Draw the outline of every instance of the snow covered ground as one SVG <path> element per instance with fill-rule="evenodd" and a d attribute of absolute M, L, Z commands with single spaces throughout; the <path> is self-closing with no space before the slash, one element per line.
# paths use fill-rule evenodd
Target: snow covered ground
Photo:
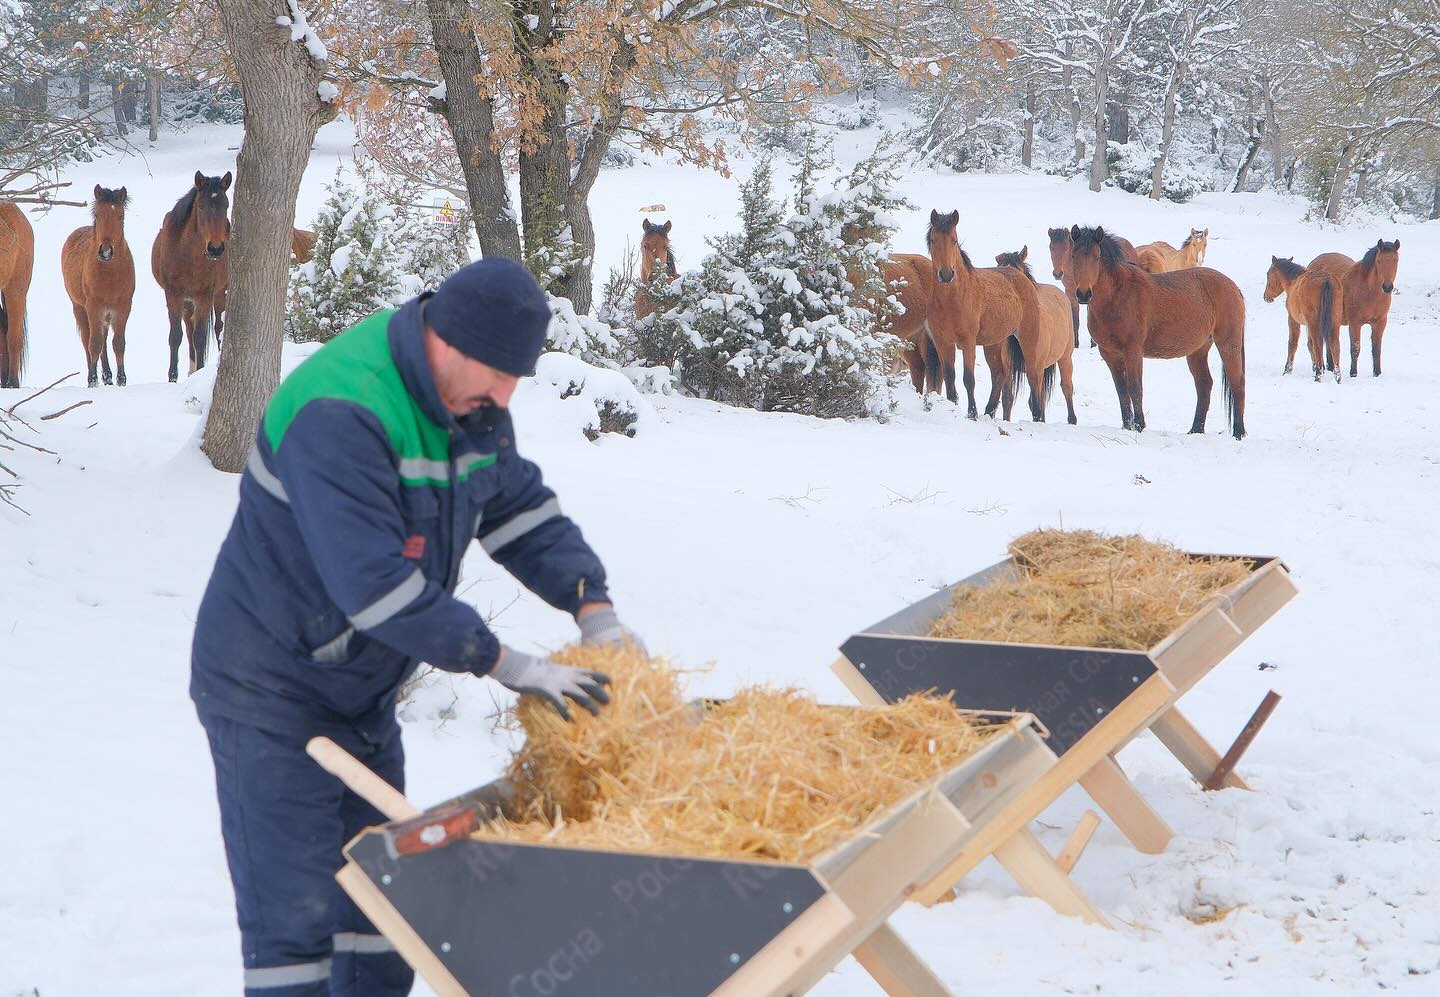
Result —
<path fill-rule="evenodd" d="M 1187 698 L 1187 714 L 1217 742 L 1228 742 L 1269 687 L 1286 698 L 1242 766 L 1255 791 L 1203 794 L 1152 738 L 1137 740 L 1121 761 L 1178 835 L 1166 855 L 1141 856 L 1105 824 L 1074 875 L 1119 924 L 1113 933 L 1056 916 L 987 864 L 954 904 L 900 913 L 897 926 L 959 994 L 1345 994 L 1381 988 L 1440 994 L 1440 659 L 1431 616 L 1440 592 L 1440 406 L 1433 357 L 1440 340 L 1440 226 L 1385 224 L 1322 230 L 1302 220 L 1304 205 L 1267 195 L 1207 195 L 1180 207 L 1040 176 L 963 176 L 916 172 L 905 186 L 915 203 L 895 248 L 920 252 L 929 208 L 961 209 L 960 234 L 978 262 L 1026 242 L 1043 263 L 1046 226 L 1098 221 L 1137 242 L 1211 228 L 1209 264 L 1237 279 L 1249 303 L 1249 440 L 1224 438 L 1217 397 L 1207 437 L 1186 437 L 1194 395 L 1184 363 L 1150 362 L 1146 371 L 1147 433 L 1121 432 L 1111 379 L 1093 351 L 1077 360 L 1078 426 L 967 422 L 948 404 L 926 413 L 908 393 L 892 422 L 825 422 L 663 397 L 637 438 L 585 442 L 563 402 L 531 383 L 515 401 L 522 441 L 608 564 L 620 613 L 653 647 L 713 668 L 695 691 L 719 693 L 748 682 L 797 683 L 836 703 L 850 700 L 827 667 L 850 632 L 1001 556 L 1008 538 L 1042 524 L 1143 532 L 1193 549 L 1282 555 L 1295 573 L 1301 594 Z M 163 301 L 148 272 L 148 248 L 161 218 L 195 172 L 232 169 L 238 129 L 215 126 L 167 137 L 144 159 L 103 160 L 72 172 L 77 187 L 129 185 L 129 233 L 140 273 L 124 389 L 61 387 L 20 409 L 60 460 L 22 451 L 0 456 L 23 474 L 26 517 L 0 506 L 0 785 L 7 796 L 0 839 L 0 995 L 161 995 L 234 993 L 240 964 L 206 747 L 186 694 L 192 615 L 234 506 L 237 478 L 213 471 L 189 444 L 197 419 L 184 405 L 185 386 L 167 385 Z M 1270 254 L 1358 253 L 1382 235 L 1404 243 L 1383 376 L 1316 385 L 1302 373 L 1283 378 L 1284 306 L 1260 300 Z M 436 678 L 403 711 L 411 797 L 423 804 L 484 782 L 496 772 L 508 744 L 492 723 L 504 692 L 488 681 Z M 681 267 L 698 265 L 705 236 L 734 226 L 735 181 L 663 164 L 604 173 L 594 196 L 600 276 L 640 234 L 641 206 L 664 202 Z M 83 213 L 59 211 L 35 221 L 38 259 L 31 297 L 31 387 L 81 367 L 81 352 L 58 275 L 59 246 Z M 567 620 L 522 591 L 477 551 L 467 565 L 464 596 L 495 618 L 503 639 L 522 646 L 555 647 L 573 633 Z M 313 217 L 335 164 L 349 158 L 349 133 L 339 124 L 324 129 L 302 192 L 300 219 Z M 1089 801 L 1073 790 L 1046 815 L 1041 837 L 1055 850 Z M 849 961 L 819 989 L 828 996 L 877 992 L 860 967 Z M 34 419 L 85 398 L 95 403 L 42 425 Z"/>

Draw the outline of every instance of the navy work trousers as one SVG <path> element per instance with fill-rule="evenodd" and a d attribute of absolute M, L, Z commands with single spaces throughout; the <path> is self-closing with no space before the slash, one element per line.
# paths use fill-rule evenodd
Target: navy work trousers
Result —
<path fill-rule="evenodd" d="M 221 824 L 241 932 L 246 997 L 403 997 L 410 992 L 414 974 L 332 878 L 343 863 L 342 846 L 364 827 L 384 822 L 385 818 L 305 754 L 302 739 L 289 739 L 223 718 L 202 716 L 214 760 Z M 384 780 L 403 791 L 403 748 L 397 724 L 379 743 L 346 746 Z"/>

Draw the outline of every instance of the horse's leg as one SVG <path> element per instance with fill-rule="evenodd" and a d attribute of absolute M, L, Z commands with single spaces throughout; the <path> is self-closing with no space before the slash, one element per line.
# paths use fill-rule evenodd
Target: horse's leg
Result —
<path fill-rule="evenodd" d="M 127 303 L 113 310 L 112 319 L 111 348 L 115 356 L 116 376 L 116 384 L 124 387 L 127 383 L 124 361 L 125 335 L 131 306 Z"/>
<path fill-rule="evenodd" d="M 178 379 L 178 351 L 183 336 L 181 324 L 181 313 L 183 306 L 170 291 L 166 290 L 165 295 L 169 326 L 168 344 L 169 342 L 170 360 L 168 370 L 168 382 L 175 383 Z"/>
<path fill-rule="evenodd" d="M 1287 359 L 1282 373 L 1287 375 L 1292 372 L 1294 359 L 1297 351 L 1300 333 L 1300 324 L 1293 318 L 1288 318 L 1289 333 Z"/>
<path fill-rule="evenodd" d="M 103 383 L 109 385 L 114 382 L 106 351 L 106 315 L 104 307 L 97 304 L 90 304 L 87 308 L 87 317 L 90 340 L 87 350 L 87 357 L 89 364 L 90 385 L 94 386 L 96 363 L 98 359 L 103 374 Z"/>
<path fill-rule="evenodd" d="M 967 395 L 967 417 L 972 420 L 976 420 L 978 415 L 975 397 L 975 342 L 971 337 L 962 348 L 963 358 L 963 382 Z M 946 376 L 947 396 L 951 401 L 958 402 L 958 394 L 955 387 L 954 359 L 952 358 L 946 366 Z"/>
<path fill-rule="evenodd" d="M 1384 316 L 1371 323 L 1371 337 L 1373 376 L 1377 377 L 1381 375 L 1381 350 L 1383 337 L 1388 320 L 1388 316 Z"/>
<path fill-rule="evenodd" d="M 1101 346 L 1100 351 L 1102 357 L 1110 371 L 1114 382 L 1121 411 L 1122 429 L 1128 430 L 1132 428 L 1131 412 L 1128 388 L 1126 380 L 1125 361 L 1123 355 L 1117 351 L 1110 351 Z"/>
<path fill-rule="evenodd" d="M 1349 323 L 1350 350 L 1351 364 L 1349 377 L 1354 378 L 1358 376 L 1358 360 L 1361 350 L 1362 323 L 1358 321 Z"/>
<path fill-rule="evenodd" d="M 1077 424 L 1077 419 L 1073 401 L 1073 355 L 1068 353 L 1059 360 L 1059 371 L 1061 387 L 1067 406 L 1067 422 L 1071 425 Z"/>
<path fill-rule="evenodd" d="M 209 299 L 197 300 L 194 305 L 193 370 L 203 368 L 211 358 L 212 337 L 215 317 L 215 305 L 213 297 Z"/>
<path fill-rule="evenodd" d="M 72 310 L 85 356 L 86 369 L 88 372 L 87 387 L 97 387 L 97 380 L 95 372 L 95 360 L 92 350 L 89 321 L 87 310 L 83 305 L 72 302 Z"/>
<path fill-rule="evenodd" d="M 185 327 L 185 332 L 189 353 L 189 366 L 187 376 L 193 374 L 197 368 L 196 360 L 197 350 L 196 339 L 199 307 L 192 299 L 186 299 L 182 305 L 182 311 Z"/>
<path fill-rule="evenodd" d="M 1207 341 L 1202 348 L 1188 355 L 1186 359 L 1193 379 L 1196 393 L 1196 405 L 1194 418 L 1189 433 L 1194 434 L 1204 434 L 1213 385 L 1213 377 L 1209 369 L 1208 358 L 1211 344 Z"/>
<path fill-rule="evenodd" d="M 983 347 L 983 352 L 991 378 L 991 389 L 984 412 L 987 417 L 993 418 L 998 408 L 1003 405 L 1003 418 L 1009 421 L 1013 399 L 1010 390 L 1010 382 L 1008 365 L 1006 361 L 1003 344 Z"/>
<path fill-rule="evenodd" d="M 1143 348 L 1137 347 L 1127 353 L 1125 363 L 1127 384 L 1129 388 L 1132 416 L 1132 427 L 1138 432 L 1143 432 L 1145 428 L 1145 421 L 1143 413 Z"/>
<path fill-rule="evenodd" d="M 1312 362 L 1312 371 L 1314 379 L 1317 383 L 1321 381 L 1324 370 L 1324 345 L 1321 339 L 1319 330 L 1317 325 L 1306 325 L 1307 346 Z"/>
<path fill-rule="evenodd" d="M 26 314 L 26 302 L 28 290 L 28 276 L 24 286 L 8 286 L 3 291 L 4 305 L 7 317 L 7 352 L 9 360 L 9 387 L 19 388 L 25 358 Z"/>
<path fill-rule="evenodd" d="M 924 351 L 925 375 L 925 395 L 932 391 L 937 394 L 941 393 L 942 364 L 939 351 L 940 347 L 932 333 L 921 337 L 919 345 Z"/>
<path fill-rule="evenodd" d="M 224 314 L 226 307 L 226 297 L 227 287 L 222 287 L 215 292 L 213 307 L 214 311 L 213 332 L 215 345 L 219 346 L 224 324 Z"/>
<path fill-rule="evenodd" d="M 1072 318 L 1072 324 L 1074 335 L 1074 349 L 1080 349 L 1080 335 L 1079 304 L 1077 299 L 1071 294 L 1069 300 Z M 1093 340 L 1091 345 L 1094 345 Z"/>

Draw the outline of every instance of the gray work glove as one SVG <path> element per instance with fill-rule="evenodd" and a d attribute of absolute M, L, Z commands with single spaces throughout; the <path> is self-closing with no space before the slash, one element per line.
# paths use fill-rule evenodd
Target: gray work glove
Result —
<path fill-rule="evenodd" d="M 568 666 L 503 646 L 500 658 L 488 675 L 518 694 L 538 696 L 546 700 L 568 721 L 573 719 L 565 701 L 566 696 L 593 714 L 598 716 L 599 704 L 608 704 L 610 699 L 603 686 L 610 684 L 610 677 L 601 672 Z"/>
<path fill-rule="evenodd" d="M 589 613 L 577 621 L 581 634 L 581 643 L 585 645 L 630 644 L 641 654 L 648 657 L 648 650 L 639 636 L 621 623 L 613 607 L 605 607 Z"/>

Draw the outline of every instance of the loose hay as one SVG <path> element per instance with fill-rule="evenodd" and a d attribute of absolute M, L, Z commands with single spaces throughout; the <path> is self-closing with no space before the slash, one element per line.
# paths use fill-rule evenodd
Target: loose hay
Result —
<path fill-rule="evenodd" d="M 612 677 L 611 702 L 596 718 L 578 710 L 575 723 L 566 723 L 545 703 L 522 696 L 514 716 L 527 738 L 507 773 L 517 792 L 509 818 L 492 821 L 478 835 L 512 840 L 703 856 L 803 862 L 852 835 L 879 811 L 895 804 L 975 750 L 996 727 L 955 708 L 948 700 L 916 696 L 886 707 L 829 707 L 798 689 L 748 688 L 703 710 L 685 703 L 679 676 L 664 663 L 615 648 L 571 647 L 554 656 L 565 663 L 604 671 Z"/>
<path fill-rule="evenodd" d="M 1250 564 L 1243 559 L 1195 559 L 1170 545 L 1146 540 L 1138 535 L 1111 536 L 1089 531 L 1036 530 L 1016 538 L 1008 548 L 1022 575 L 1017 581 L 956 588 L 953 607 L 933 623 L 930 636 L 949 638 L 1137 650 L 1148 650 L 1173 632 L 1220 591 L 1250 575 Z"/>

